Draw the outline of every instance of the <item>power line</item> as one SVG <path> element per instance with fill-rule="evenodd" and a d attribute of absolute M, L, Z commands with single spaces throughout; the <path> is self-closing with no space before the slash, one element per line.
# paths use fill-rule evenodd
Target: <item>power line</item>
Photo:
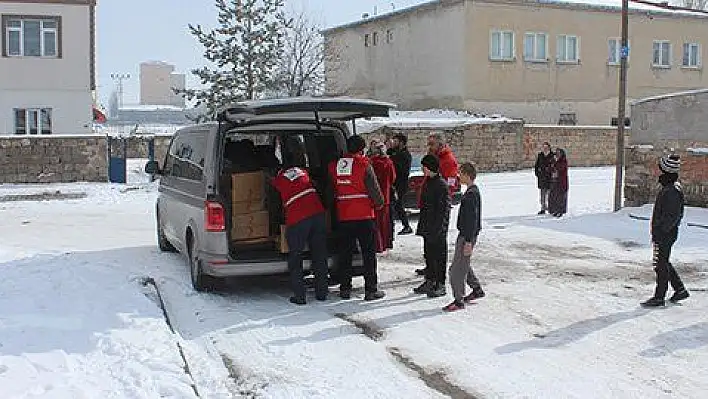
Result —
<path fill-rule="evenodd" d="M 686 7 L 672 5 L 667 2 L 663 2 L 659 3 L 643 0 L 629 0 L 630 2 L 635 3 L 652 6 L 657 8 L 675 11 L 682 11 L 706 14 L 708 15 L 708 10 L 695 9 Z"/>

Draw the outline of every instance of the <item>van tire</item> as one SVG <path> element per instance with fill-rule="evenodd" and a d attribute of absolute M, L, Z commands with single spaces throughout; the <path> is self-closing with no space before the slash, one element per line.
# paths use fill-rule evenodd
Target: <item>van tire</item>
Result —
<path fill-rule="evenodd" d="M 158 246 L 161 252 L 167 252 L 173 252 L 171 253 L 177 252 L 176 248 L 171 244 L 165 235 L 162 227 L 159 215 L 159 210 L 156 223 L 157 227 L 157 236 Z"/>
<path fill-rule="evenodd" d="M 216 279 L 208 275 L 204 274 L 201 264 L 201 260 L 197 257 L 194 247 L 194 240 L 190 232 L 187 236 L 187 251 L 188 264 L 190 271 L 190 276 L 193 288 L 199 292 L 206 292 L 213 291 L 215 287 Z"/>

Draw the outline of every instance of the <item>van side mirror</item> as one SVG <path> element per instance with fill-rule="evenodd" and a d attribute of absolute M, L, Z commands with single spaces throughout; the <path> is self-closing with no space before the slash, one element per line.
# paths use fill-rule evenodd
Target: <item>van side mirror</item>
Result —
<path fill-rule="evenodd" d="M 148 161 L 145 166 L 145 173 L 152 175 L 157 175 L 161 174 L 161 171 L 159 167 L 159 163 L 158 162 L 153 160 L 154 161 Z"/>

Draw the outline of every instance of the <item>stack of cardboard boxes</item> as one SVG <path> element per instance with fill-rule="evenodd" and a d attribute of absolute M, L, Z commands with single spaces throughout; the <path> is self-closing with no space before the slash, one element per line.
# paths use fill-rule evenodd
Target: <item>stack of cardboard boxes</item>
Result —
<path fill-rule="evenodd" d="M 265 199 L 266 193 L 265 187 L 266 181 L 264 172 L 260 171 L 258 172 L 240 173 L 232 175 L 232 223 L 231 240 L 247 243 L 253 243 L 266 242 L 270 240 L 270 222 L 269 213 L 266 207 Z"/>

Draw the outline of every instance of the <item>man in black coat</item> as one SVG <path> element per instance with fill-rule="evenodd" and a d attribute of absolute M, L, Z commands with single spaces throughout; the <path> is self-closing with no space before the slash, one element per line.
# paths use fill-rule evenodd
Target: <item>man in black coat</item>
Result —
<path fill-rule="evenodd" d="M 439 163 L 438 158 L 432 155 L 426 155 L 421 162 L 427 178 L 422 189 L 420 216 L 416 234 L 424 238 L 424 255 L 426 263 L 425 274 L 425 282 L 413 291 L 419 294 L 427 294 L 430 298 L 445 296 L 446 292 L 445 285 L 447 261 L 447 238 L 451 206 L 448 185 L 439 173 Z"/>
<path fill-rule="evenodd" d="M 546 213 L 548 209 L 548 202 L 551 186 L 551 171 L 554 159 L 554 155 L 548 142 L 543 142 L 542 151 L 538 153 L 534 169 L 540 193 L 540 199 L 541 209 L 537 214 L 542 215 Z"/>
<path fill-rule="evenodd" d="M 680 170 L 680 157 L 672 154 L 660 158 L 659 166 L 662 173 L 659 179 L 662 187 L 656 198 L 651 224 L 651 236 L 654 249 L 653 258 L 654 267 L 656 274 L 656 287 L 654 296 L 641 304 L 645 307 L 659 307 L 665 305 L 665 297 L 670 283 L 675 292 L 669 300 L 674 303 L 686 299 L 690 296 L 677 272 L 669 260 L 672 247 L 678 237 L 679 226 L 684 214 L 684 195 L 678 182 L 678 174 Z"/>
<path fill-rule="evenodd" d="M 402 134 L 396 134 L 392 140 L 392 147 L 389 149 L 388 154 L 394 164 L 396 171 L 396 179 L 393 186 L 395 191 L 392 203 L 392 216 L 398 217 L 401 221 L 403 225 L 403 229 L 399 233 L 399 235 L 408 235 L 413 233 L 404 207 L 403 200 L 404 196 L 409 192 L 409 179 L 412 157 L 407 147 L 407 137 Z"/>

